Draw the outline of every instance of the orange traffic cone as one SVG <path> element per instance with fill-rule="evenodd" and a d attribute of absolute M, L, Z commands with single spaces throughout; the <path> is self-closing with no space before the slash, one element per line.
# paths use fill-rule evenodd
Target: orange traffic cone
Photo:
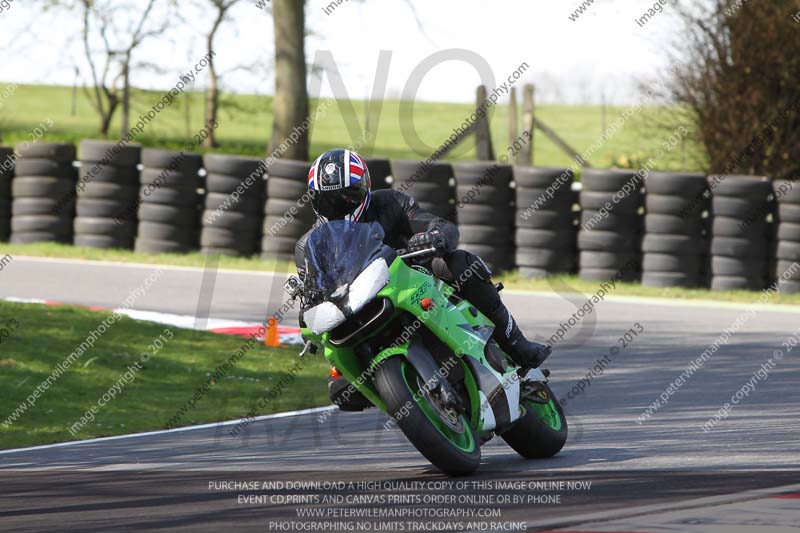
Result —
<path fill-rule="evenodd" d="M 267 329 L 264 342 L 266 346 L 278 347 L 280 344 L 278 329 L 278 321 L 274 318 L 270 318 L 267 322 Z"/>

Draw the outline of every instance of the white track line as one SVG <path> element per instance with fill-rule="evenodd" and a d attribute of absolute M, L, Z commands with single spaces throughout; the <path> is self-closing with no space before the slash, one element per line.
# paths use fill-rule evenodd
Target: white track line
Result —
<path fill-rule="evenodd" d="M 204 272 L 207 268 L 201 267 L 170 265 L 155 263 L 120 262 L 105 260 L 91 260 L 64 258 L 44 257 L 16 255 L 13 260 L 19 260 L 31 262 L 81 265 L 92 266 L 104 266 L 125 268 L 148 269 L 158 268 L 164 270 L 188 272 Z M 291 272 L 265 271 L 257 271 L 233 269 L 215 268 L 217 272 L 229 274 L 238 274 L 271 277 L 275 275 L 288 275 L 295 272 L 293 268 Z"/>
<path fill-rule="evenodd" d="M 553 519 L 545 519 L 540 521 L 526 522 L 528 528 L 542 529 L 569 528 L 574 529 L 575 526 L 597 522 L 605 522 L 634 517 L 659 513 L 710 507 L 764 498 L 775 494 L 800 490 L 800 484 L 795 484 L 762 489 L 758 489 L 732 494 L 722 495 L 662 504 L 656 504 L 637 507 L 589 513 Z"/>
<path fill-rule="evenodd" d="M 62 447 L 125 439 L 184 432 L 217 427 L 234 425 L 239 423 L 244 419 L 240 418 L 239 419 L 171 429 L 146 432 L 74 441 L 0 451 L 0 455 L 3 455 Z M 290 417 L 327 411 L 336 409 L 335 405 L 326 406 L 260 416 L 254 418 L 252 422 L 274 419 L 286 418 Z"/>

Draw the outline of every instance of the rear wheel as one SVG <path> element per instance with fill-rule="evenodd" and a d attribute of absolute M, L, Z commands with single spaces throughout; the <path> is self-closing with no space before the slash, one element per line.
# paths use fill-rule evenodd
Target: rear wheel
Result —
<path fill-rule="evenodd" d="M 466 417 L 456 412 L 453 408 L 442 405 L 435 393 L 426 391 L 424 381 L 409 362 L 401 357 L 391 357 L 380 364 L 375 374 L 375 385 L 387 407 L 388 414 L 393 417 L 410 442 L 436 467 L 450 475 L 464 475 L 475 471 L 479 467 L 481 454 L 478 440 Z"/>
<path fill-rule="evenodd" d="M 541 383 L 534 389 L 527 391 L 519 401 L 526 411 L 517 422 L 508 430 L 500 436 L 518 453 L 525 458 L 547 458 L 556 455 L 563 447 L 567 440 L 568 430 L 566 417 L 547 384 Z"/>

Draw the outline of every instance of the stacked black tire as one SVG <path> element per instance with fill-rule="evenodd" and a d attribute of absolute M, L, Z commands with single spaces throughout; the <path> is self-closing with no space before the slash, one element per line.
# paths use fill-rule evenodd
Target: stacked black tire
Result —
<path fill-rule="evenodd" d="M 640 268 L 640 251 L 642 227 L 642 218 L 639 213 L 642 202 L 642 193 L 643 179 L 633 171 L 623 170 L 584 169 L 582 176 L 582 188 L 580 194 L 581 212 L 581 224 L 577 239 L 579 252 L 579 276 L 584 279 L 596 281 L 605 281 L 615 279 L 630 281 L 637 279 Z"/>
<path fill-rule="evenodd" d="M 456 183 L 456 215 L 460 236 L 460 247 L 479 256 L 495 271 L 503 271 L 513 268 L 514 248 L 514 191 L 511 186 L 513 175 L 512 166 L 487 161 L 485 162 L 461 162 L 453 165 Z"/>
<path fill-rule="evenodd" d="M 391 163 L 388 159 L 376 158 L 364 158 L 371 177 L 371 186 L 372 190 L 378 190 L 391 188 L 391 185 L 388 180 L 391 175 Z"/>
<path fill-rule="evenodd" d="M 198 155 L 158 149 L 144 148 L 141 153 L 142 169 L 140 179 L 138 222 L 138 229 L 135 245 L 135 251 L 149 254 L 172 253 L 185 253 L 197 248 L 198 228 L 198 195 L 199 179 L 198 172 L 202 165 L 202 158 Z"/>
<path fill-rule="evenodd" d="M 75 202 L 75 183 L 77 174 L 73 164 L 76 154 L 75 145 L 54 143 L 34 142 L 18 148 L 19 157 L 16 162 L 15 177 L 12 182 L 12 194 L 11 243 L 52 242 L 71 243 L 73 238 L 73 225 Z"/>
<path fill-rule="evenodd" d="M 205 182 L 206 194 L 205 210 L 202 218 L 201 249 L 203 253 L 217 253 L 230 256 L 251 256 L 257 251 L 262 219 L 261 212 L 264 184 L 263 178 L 264 170 L 263 162 L 253 158 L 215 154 L 206 154 L 203 159 L 207 174 Z M 228 199 L 228 208 L 223 206 Z"/>
<path fill-rule="evenodd" d="M 514 166 L 514 174 L 516 201 L 516 230 L 515 235 L 516 251 L 515 260 L 521 276 L 528 277 L 543 277 L 553 273 L 574 271 L 577 261 L 575 216 L 573 212 L 575 197 L 572 187 L 574 176 L 570 170 L 561 168 Z"/>
<path fill-rule="evenodd" d="M 653 172 L 647 178 L 645 204 L 645 234 L 642 245 L 642 284 L 655 287 L 693 287 L 705 285 L 707 268 L 707 227 L 703 215 L 708 209 L 707 181 L 704 175 L 679 173 Z"/>
<path fill-rule="evenodd" d="M 800 181 L 776 180 L 773 184 L 773 188 L 777 202 L 777 210 L 776 219 L 778 223 L 777 232 L 776 262 L 775 263 L 774 278 L 780 282 L 780 292 L 793 294 L 800 293 Z"/>
<path fill-rule="evenodd" d="M 393 188 L 415 198 L 421 207 L 427 211 L 438 216 L 455 222 L 458 210 L 454 209 L 455 199 L 455 191 L 453 187 L 453 169 L 449 164 L 437 162 L 429 164 L 420 161 L 406 160 L 392 160 L 391 165 Z"/>
<path fill-rule="evenodd" d="M 769 245 L 769 225 L 767 219 L 770 209 L 768 199 L 772 191 L 771 185 L 768 181 L 756 177 L 731 175 L 720 181 L 714 189 L 712 198 L 711 285 L 711 290 L 758 290 L 766 287 L 767 264 Z"/>
<path fill-rule="evenodd" d="M 10 232 L 11 202 L 11 182 L 13 178 L 14 166 L 13 149 L 6 147 L 0 147 L 0 242 L 4 242 L 8 240 Z"/>
<path fill-rule="evenodd" d="M 266 202 L 264 208 L 265 214 L 262 234 L 261 257 L 266 260 L 282 260 L 293 261 L 296 241 L 311 228 L 316 218 L 307 193 L 308 183 L 309 163 L 303 161 L 285 160 L 277 160 L 268 167 Z"/>
<path fill-rule="evenodd" d="M 107 141 L 85 140 L 80 142 L 79 151 L 81 165 L 79 172 L 78 196 L 76 208 L 77 216 L 74 222 L 74 244 L 78 246 L 107 249 L 111 248 L 132 249 L 137 229 L 136 216 L 139 174 L 138 165 L 140 161 L 141 146 L 127 146 L 116 148 L 116 143 Z"/>

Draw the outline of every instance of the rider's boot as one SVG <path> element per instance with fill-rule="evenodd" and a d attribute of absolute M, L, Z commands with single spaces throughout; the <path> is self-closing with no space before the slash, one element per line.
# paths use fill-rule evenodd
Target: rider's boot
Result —
<path fill-rule="evenodd" d="M 501 348 L 505 352 L 519 365 L 524 368 L 537 368 L 552 354 L 550 346 L 528 340 L 521 331 L 516 321 L 503 303 L 500 300 L 495 309 L 485 314 L 496 324 L 493 337 Z"/>

